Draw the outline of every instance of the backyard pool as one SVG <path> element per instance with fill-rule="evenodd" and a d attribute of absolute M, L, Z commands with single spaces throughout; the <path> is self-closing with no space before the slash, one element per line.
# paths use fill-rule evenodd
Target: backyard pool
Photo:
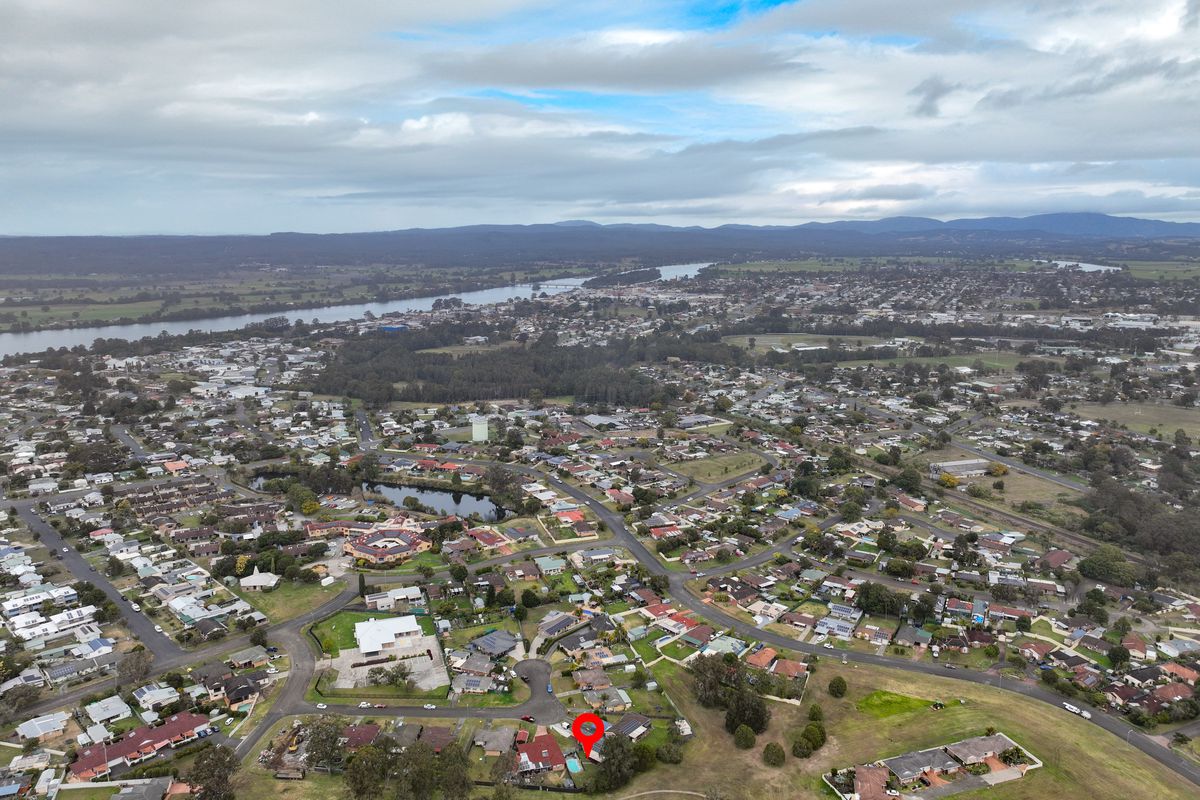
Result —
<path fill-rule="evenodd" d="M 577 774 L 583 771 L 578 759 L 573 756 L 565 758 L 568 771 L 572 774 Z"/>

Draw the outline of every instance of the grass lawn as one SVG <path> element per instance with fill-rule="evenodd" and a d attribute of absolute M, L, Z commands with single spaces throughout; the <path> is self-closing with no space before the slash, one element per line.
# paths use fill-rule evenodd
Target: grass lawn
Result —
<path fill-rule="evenodd" d="M 984 733 L 988 726 L 995 726 L 1044 761 L 1046 766 L 1019 780 L 959 796 L 965 800 L 1039 800 L 1049 797 L 1125 800 L 1130 797 L 1178 800 L 1196 797 L 1195 787 L 1111 734 L 1057 708 L 987 686 L 863 665 L 844 665 L 822 659 L 801 707 L 771 702 L 772 722 L 755 747 L 747 751 L 735 750 L 723 728 L 723 712 L 696 704 L 682 668 L 655 669 L 655 674 L 698 734 L 684 746 L 684 759 L 680 765 L 658 765 L 609 798 L 622 798 L 657 789 L 698 791 L 717 790 L 730 797 L 827 797 L 819 777 L 831 768 L 859 764 Z M 809 759 L 802 761 L 790 756 L 790 743 L 807 723 L 807 703 L 818 702 L 823 708 L 829 743 Z M 761 760 L 762 746 L 771 741 L 780 743 L 788 754 L 783 768 L 764 768 Z M 834 675 L 843 675 L 850 686 L 847 696 L 839 700 L 828 695 L 825 687 Z M 920 697 L 943 700 L 948 706 L 942 711 L 903 707 Z M 895 712 L 881 716 L 871 711 Z"/>
<path fill-rule="evenodd" d="M 709 457 L 689 462 L 682 462 L 672 466 L 676 471 L 703 483 L 719 482 L 724 479 L 750 472 L 759 468 L 765 463 L 761 457 L 753 453 L 741 451 L 722 455 Z"/>
<path fill-rule="evenodd" d="M 658 658 L 660 654 L 654 646 L 653 642 L 656 637 L 652 635 L 639 640 L 633 643 L 632 646 L 635 651 L 641 658 L 645 662 L 650 662 Z"/>
<path fill-rule="evenodd" d="M 1200 434 L 1200 408 L 1148 403 L 1111 403 L 1106 405 L 1096 404 L 1082 404 L 1069 406 L 1067 410 L 1073 411 L 1084 419 L 1105 420 L 1124 425 L 1134 432 L 1147 433 L 1153 428 L 1170 438 L 1176 429 L 1182 429 L 1194 437 Z"/>
<path fill-rule="evenodd" d="M 268 617 L 273 624 L 294 618 L 322 605 L 337 596 L 345 586 L 344 582 L 339 581 L 327 586 L 322 586 L 318 583 L 308 584 L 297 582 L 281 581 L 274 591 L 268 592 L 249 592 L 238 589 L 232 591 Z"/>
<path fill-rule="evenodd" d="M 856 703 L 855 708 L 860 712 L 879 719 L 895 715 L 929 708 L 932 702 L 925 699 L 902 695 L 887 691 L 880 690 L 868 694 Z"/>
<path fill-rule="evenodd" d="M 663 654 L 679 661 L 682 661 L 689 656 L 696 652 L 697 649 L 678 640 L 665 645 L 662 649 Z"/>
<path fill-rule="evenodd" d="M 252 764 L 242 771 L 235 782 L 235 796 L 240 800 L 327 800 L 345 795 L 345 786 L 340 776 L 332 776 L 310 771 L 303 781 L 276 780 L 271 772 L 262 768 L 256 764 Z"/>
<path fill-rule="evenodd" d="M 987 351 L 972 354 L 920 357 L 901 357 L 890 359 L 877 358 L 848 360 L 839 362 L 840 366 L 848 367 L 889 364 L 899 366 L 906 363 L 921 364 L 933 367 L 944 363 L 949 367 L 972 366 L 976 360 L 981 361 L 987 368 L 1004 371 L 1012 371 L 1020 361 L 1047 360 L 1053 359 L 1035 359 L 1012 352 Z"/>
<path fill-rule="evenodd" d="M 119 789 L 118 787 L 94 787 L 83 784 L 79 784 L 80 788 L 73 789 L 69 783 L 60 788 L 60 797 L 64 800 L 107 800 L 113 796 Z"/>

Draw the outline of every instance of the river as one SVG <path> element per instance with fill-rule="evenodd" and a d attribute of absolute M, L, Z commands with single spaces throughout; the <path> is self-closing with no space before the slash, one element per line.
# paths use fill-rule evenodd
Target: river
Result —
<path fill-rule="evenodd" d="M 533 284 L 519 284 L 476 291 L 391 301 L 342 305 L 176 321 L 98 326 L 0 334 L 0 357 L 13 354 L 41 352 L 49 348 L 72 348 L 79 345 L 90 346 L 98 338 L 116 338 L 133 340 L 165 334 L 178 335 L 194 330 L 213 332 L 233 330 L 279 316 L 323 323 L 338 322 L 361 318 L 368 312 L 377 315 L 431 310 L 436 300 L 456 297 L 471 305 L 486 305 L 532 296 L 535 292 Z M 659 266 L 662 280 L 695 276 L 707 263 Z M 554 285 L 538 289 L 536 293 L 555 294 L 570 291 L 594 276 L 586 276 L 578 278 L 555 280 Z"/>

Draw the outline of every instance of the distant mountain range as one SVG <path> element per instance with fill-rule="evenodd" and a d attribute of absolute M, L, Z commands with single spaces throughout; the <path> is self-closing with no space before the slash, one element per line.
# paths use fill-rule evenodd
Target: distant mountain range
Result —
<path fill-rule="evenodd" d="M 738 261 L 819 256 L 862 257 L 897 255 L 952 257 L 1054 257 L 1103 260 L 1166 259 L 1182 255 L 1200 255 L 1200 223 L 1181 223 L 1090 213 L 1060 213 L 1023 217 L 997 217 L 943 221 L 917 217 L 895 217 L 872 221 L 813 222 L 794 226 L 725 225 L 713 228 L 621 223 L 606 225 L 578 220 L 536 225 L 479 225 L 453 228 L 338 234 L 277 233 L 261 236 L 0 237 L 0 274 L 77 274 L 95 272 L 139 274 L 217 271 L 266 265 L 299 267 L 329 265 L 420 264 L 432 267 L 452 266 L 507 267 L 545 263 L 605 264 L 638 263 L 649 266 L 698 261 Z"/>

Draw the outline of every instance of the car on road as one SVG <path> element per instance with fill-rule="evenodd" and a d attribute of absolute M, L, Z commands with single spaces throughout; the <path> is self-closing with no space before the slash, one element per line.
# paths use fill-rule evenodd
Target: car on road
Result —
<path fill-rule="evenodd" d="M 372 704 L 368 702 L 363 701 L 358 704 L 359 709 L 371 708 Z"/>
<path fill-rule="evenodd" d="M 1092 718 L 1092 714 L 1089 711 L 1080 709 L 1079 715 L 1083 718 L 1089 720 Z"/>
<path fill-rule="evenodd" d="M 276 674 L 280 671 L 276 668 L 274 667 L 270 667 L 266 670 L 267 674 Z"/>
<path fill-rule="evenodd" d="M 69 548 L 65 546 L 61 548 L 61 551 L 64 552 L 64 553 L 69 552 Z"/>
<path fill-rule="evenodd" d="M 830 642 L 826 642 L 821 646 L 825 649 L 830 649 L 830 650 L 834 649 L 834 645 Z"/>
<path fill-rule="evenodd" d="M 524 721 L 532 723 L 536 721 L 533 715 L 524 715 L 520 718 Z"/>
<path fill-rule="evenodd" d="M 1081 714 L 1081 709 L 1067 702 L 1062 703 L 1063 708 L 1071 713 L 1076 714 Z"/>
<path fill-rule="evenodd" d="M 136 612 L 140 612 L 141 610 L 141 606 L 137 603 L 131 603 L 131 609 Z"/>
<path fill-rule="evenodd" d="M 373 704 L 373 708 L 378 709 L 382 709 L 388 707 L 384 704 L 380 703 Z"/>
<path fill-rule="evenodd" d="M 957 666 L 953 664 L 948 663 L 944 663 L 943 665 L 945 669 L 952 670 L 958 669 L 957 668 Z"/>
<path fill-rule="evenodd" d="M 317 705 L 316 703 L 316 708 L 320 710 L 324 710 L 328 708 L 327 704 L 322 703 L 318 703 Z"/>
<path fill-rule="evenodd" d="M 154 628 L 155 632 L 159 633 L 163 633 L 163 629 L 161 625 L 155 625 Z"/>
<path fill-rule="evenodd" d="M 551 683 L 547 683 L 546 688 L 547 693 L 549 694 L 553 694 L 553 688 Z"/>
<path fill-rule="evenodd" d="M 430 704 L 424 704 L 423 707 L 426 710 L 433 710 L 437 708 L 438 707 L 434 704 L 428 703 Z"/>

